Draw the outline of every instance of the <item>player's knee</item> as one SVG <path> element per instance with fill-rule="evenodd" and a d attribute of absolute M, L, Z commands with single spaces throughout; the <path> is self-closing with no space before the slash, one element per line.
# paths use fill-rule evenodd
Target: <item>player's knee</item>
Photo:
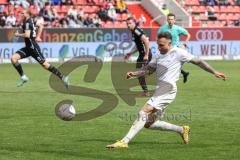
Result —
<path fill-rule="evenodd" d="M 156 118 L 153 114 L 149 114 L 147 120 L 146 124 L 143 126 L 146 128 L 148 128 L 155 122 Z"/>
<path fill-rule="evenodd" d="M 43 68 L 47 70 L 49 68 L 50 64 L 46 62 L 45 62 L 41 64 Z"/>
<path fill-rule="evenodd" d="M 11 58 L 11 62 L 14 63 L 16 63 L 19 59 L 17 55 L 13 55 Z"/>

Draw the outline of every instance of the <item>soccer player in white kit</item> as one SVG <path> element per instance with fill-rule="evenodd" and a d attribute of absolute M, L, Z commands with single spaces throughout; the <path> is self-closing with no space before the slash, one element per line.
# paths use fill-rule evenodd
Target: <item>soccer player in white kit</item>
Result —
<path fill-rule="evenodd" d="M 108 148 L 127 148 L 128 144 L 141 129 L 145 128 L 158 130 L 162 130 L 173 131 L 180 134 L 185 144 L 189 143 L 190 126 L 180 126 L 168 123 L 160 120 L 156 120 L 156 116 L 162 116 L 167 106 L 174 100 L 176 96 L 177 90 L 176 82 L 179 78 L 181 70 L 181 66 L 186 62 L 189 62 L 197 65 L 204 70 L 211 73 L 218 78 L 226 81 L 226 76 L 222 73 L 217 71 L 206 62 L 196 57 L 189 53 L 185 50 L 177 47 L 173 47 L 171 43 L 172 35 L 168 32 L 163 32 L 158 34 L 157 40 L 158 48 L 160 52 L 159 56 L 152 59 L 150 63 L 146 66 L 140 70 L 133 72 L 127 72 L 127 78 L 137 77 L 145 75 L 149 75 L 156 71 L 157 79 L 157 83 L 155 92 L 151 98 L 150 98 L 139 112 L 139 117 L 135 121 L 126 136 L 122 138 L 123 139 L 117 142 L 106 146 Z"/>

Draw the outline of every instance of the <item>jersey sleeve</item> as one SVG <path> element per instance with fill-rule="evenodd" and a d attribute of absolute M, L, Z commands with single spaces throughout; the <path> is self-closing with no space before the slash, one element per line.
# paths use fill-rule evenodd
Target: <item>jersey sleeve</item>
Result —
<path fill-rule="evenodd" d="M 179 60 L 183 63 L 191 61 L 194 57 L 194 55 L 190 54 L 187 50 L 180 48 L 178 48 L 177 52 L 179 56 Z"/>
<path fill-rule="evenodd" d="M 187 35 L 188 31 L 184 28 L 179 26 L 178 29 L 178 34 L 181 35 Z"/>
<path fill-rule="evenodd" d="M 144 36 L 144 33 L 142 29 L 138 28 L 137 27 L 134 31 L 134 34 L 138 36 L 140 39 L 143 34 Z"/>

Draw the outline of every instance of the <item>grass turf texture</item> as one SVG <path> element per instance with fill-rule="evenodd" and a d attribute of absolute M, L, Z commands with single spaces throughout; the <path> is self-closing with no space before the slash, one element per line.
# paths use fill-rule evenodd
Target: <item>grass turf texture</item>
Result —
<path fill-rule="evenodd" d="M 111 150 L 105 149 L 106 145 L 122 138 L 128 131 L 138 111 L 147 99 L 138 97 L 136 106 L 129 106 L 118 97 L 119 101 L 118 107 L 111 112 L 99 118 L 83 122 L 65 122 L 58 119 L 55 115 L 54 109 L 56 104 L 64 99 L 73 99 L 77 112 L 83 112 L 94 108 L 101 102 L 92 98 L 87 98 L 82 96 L 66 95 L 53 91 L 48 84 L 50 73 L 46 72 L 37 64 L 23 64 L 23 68 L 31 80 L 21 88 L 16 88 L 15 85 L 19 78 L 17 73 L 10 64 L 0 64 L 0 160 L 11 160 L 15 159 L 20 160 L 46 159 L 51 160 L 73 160 L 77 159 L 86 160 L 98 159 L 107 160 L 119 159 L 120 160 L 129 160 L 182 159 L 186 160 L 199 159 L 240 159 L 240 141 L 239 137 L 240 129 L 240 111 L 239 62 L 233 61 L 214 61 L 209 63 L 221 71 L 225 72 L 230 79 L 225 82 L 217 79 L 193 65 L 187 64 L 183 68 L 191 73 L 187 84 L 183 84 L 181 78 L 178 84 L 178 94 L 176 99 L 166 110 L 167 115 L 166 118 L 169 122 L 181 125 L 188 124 L 191 126 L 191 141 L 189 145 L 183 145 L 180 136 L 175 133 L 149 130 L 143 129 L 134 139 L 129 145 L 129 149 L 119 149 Z M 72 84 L 85 86 L 113 93 L 117 96 L 115 91 L 112 86 L 110 72 L 110 64 L 105 64 L 95 82 L 90 84 L 86 83 L 82 83 L 84 69 L 78 69 L 71 75 L 70 80 Z"/>

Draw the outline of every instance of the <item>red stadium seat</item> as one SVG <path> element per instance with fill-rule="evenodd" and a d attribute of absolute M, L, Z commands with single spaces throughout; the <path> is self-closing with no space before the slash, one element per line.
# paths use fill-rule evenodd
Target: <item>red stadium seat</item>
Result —
<path fill-rule="evenodd" d="M 223 13 L 219 15 L 221 16 L 218 17 L 218 20 L 226 20 L 227 18 L 227 14 Z"/>
<path fill-rule="evenodd" d="M 63 6 L 60 8 L 60 12 L 62 12 L 67 13 L 70 7 L 71 6 Z"/>
<path fill-rule="evenodd" d="M 234 13 L 240 13 L 240 6 L 234 6 L 233 9 Z"/>
<path fill-rule="evenodd" d="M 220 12 L 219 6 L 213 6 L 214 9 L 216 13 L 219 12 Z"/>
<path fill-rule="evenodd" d="M 122 20 L 126 20 L 129 16 L 128 14 L 124 13 L 122 15 Z"/>
<path fill-rule="evenodd" d="M 204 13 L 202 15 L 201 13 L 199 19 L 202 20 L 206 20 L 204 21 L 208 20 L 208 19 Z"/>
<path fill-rule="evenodd" d="M 199 6 L 199 12 L 206 12 L 206 7 L 204 6 Z"/>

